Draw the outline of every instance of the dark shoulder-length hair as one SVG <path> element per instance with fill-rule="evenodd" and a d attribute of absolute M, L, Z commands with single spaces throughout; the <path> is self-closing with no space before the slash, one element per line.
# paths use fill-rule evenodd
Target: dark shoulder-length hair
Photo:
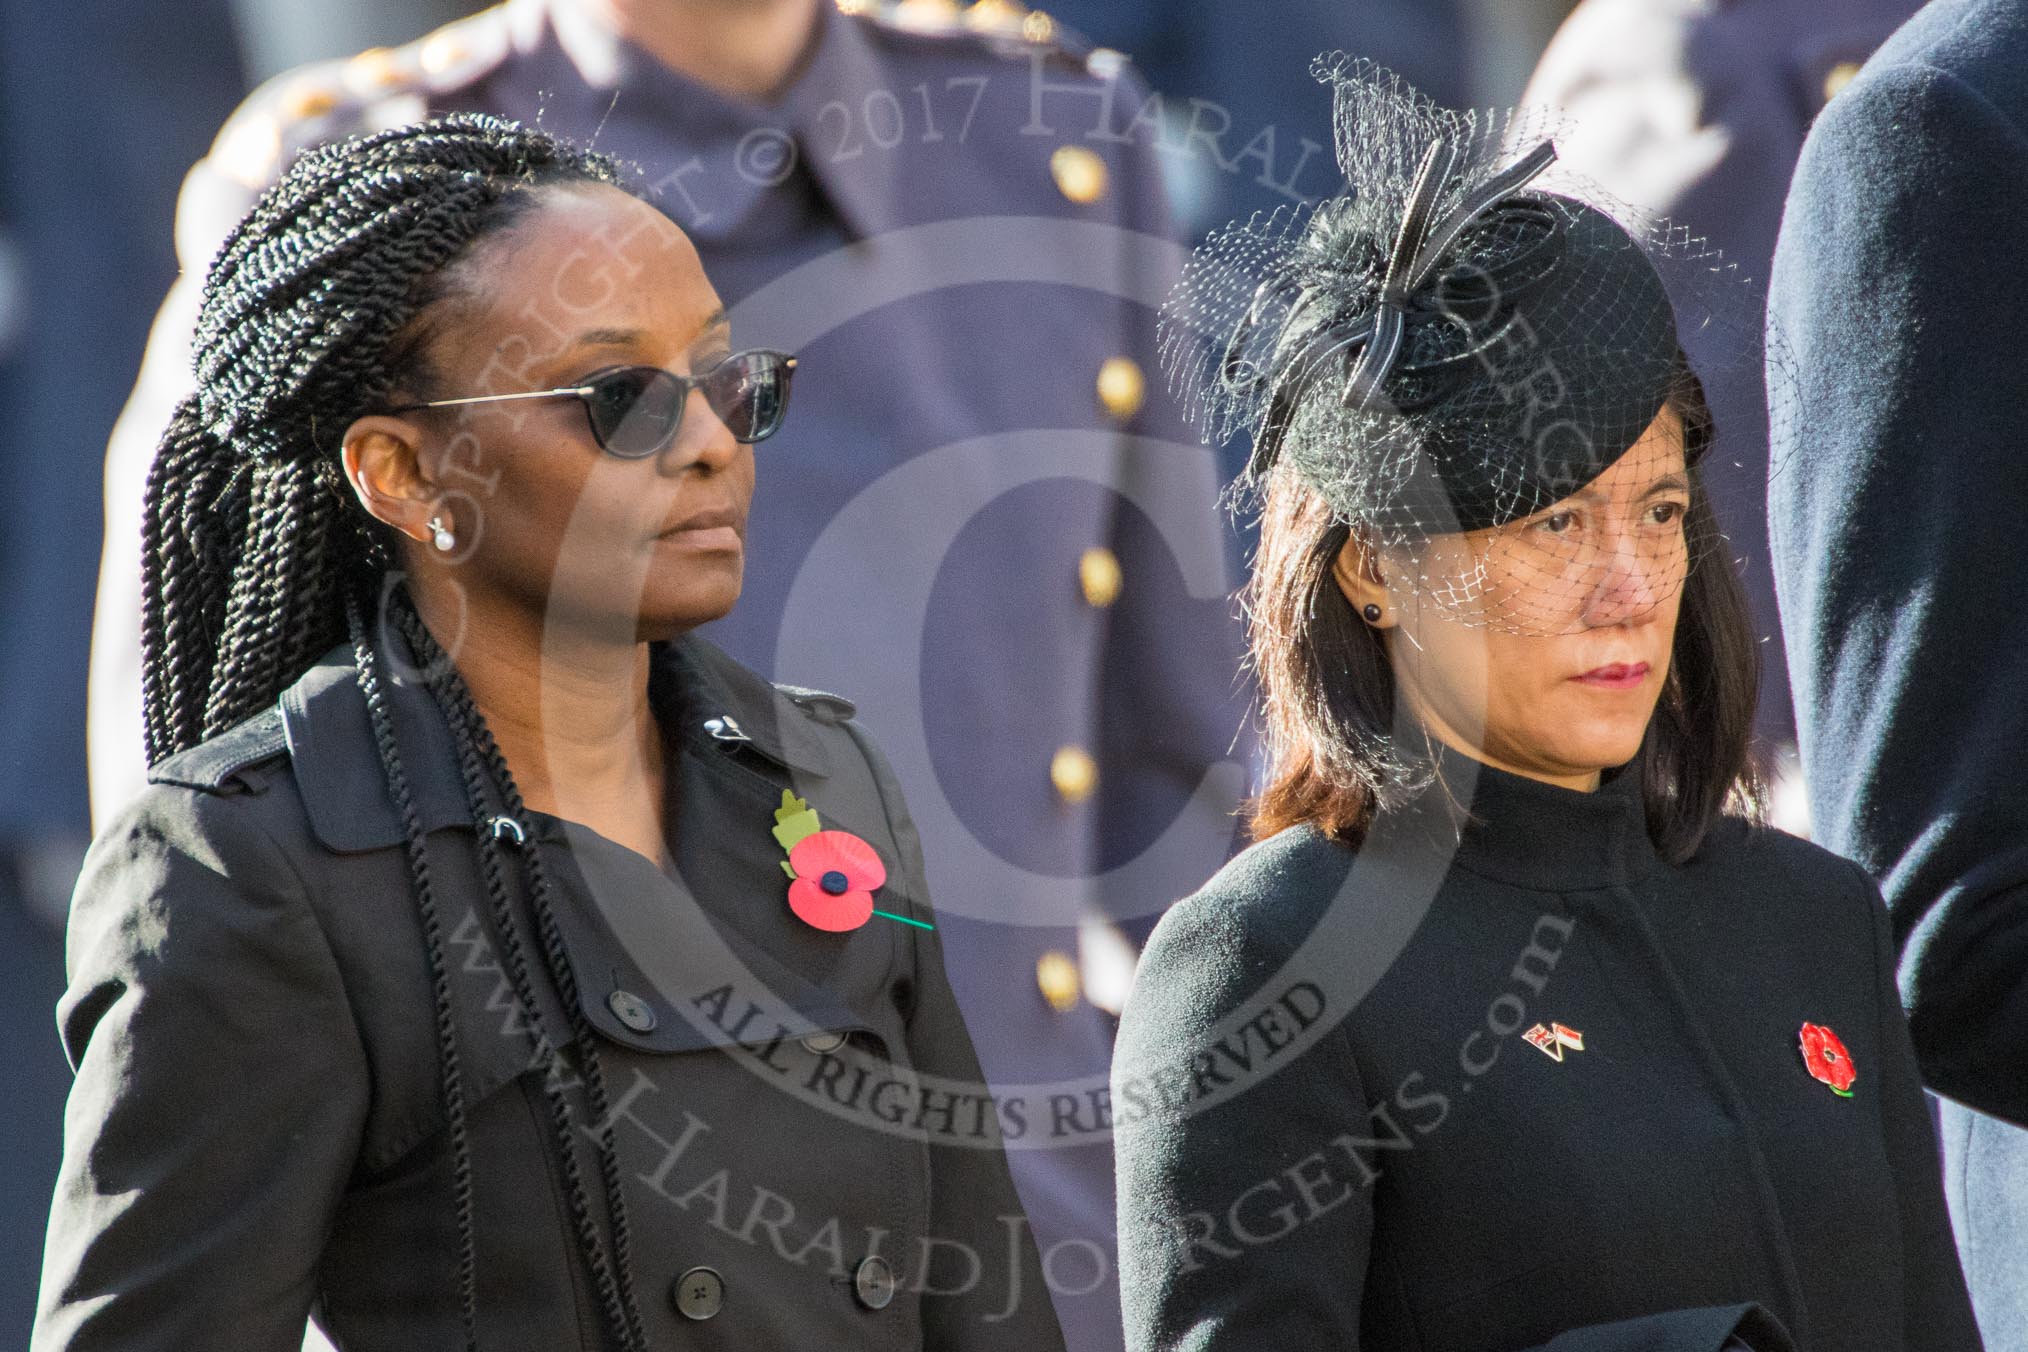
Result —
<path fill-rule="evenodd" d="M 1260 688 L 1270 766 L 1266 786 L 1250 805 L 1250 830 L 1257 840 L 1302 823 L 1357 845 L 1380 807 L 1413 790 L 1409 769 L 1414 749 L 1396 746 L 1396 682 L 1380 630 L 1361 621 L 1333 578 L 1333 566 L 1351 534 L 1318 493 L 1284 465 L 1271 473 L 1263 496 L 1259 544 L 1246 596 L 1251 658 Z M 1651 839 L 1664 857 L 1678 863 L 1694 855 L 1715 821 L 1729 808 L 1756 813 L 1762 789 L 1751 746 L 1760 662 L 1744 593 L 1724 548 L 1698 549 L 1684 586 L 1670 671 L 1639 756 Z M 1700 383 L 1685 365 L 1664 400 L 1684 426 L 1687 458 L 1696 462 L 1712 437 L 1711 414 Z M 1691 539 L 1722 542 L 1707 492 L 1694 468 L 1685 529 Z"/>

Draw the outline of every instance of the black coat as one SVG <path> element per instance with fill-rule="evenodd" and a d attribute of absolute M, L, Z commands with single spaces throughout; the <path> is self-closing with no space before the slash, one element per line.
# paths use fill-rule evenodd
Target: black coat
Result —
<path fill-rule="evenodd" d="M 279 709 L 155 768 L 152 787 L 96 842 L 76 897 L 60 1026 L 76 1070 L 34 1352 L 295 1351 L 310 1309 L 343 1352 L 438 1352 L 460 1346 L 457 1214 L 431 990 L 411 873 L 348 650 L 338 650 L 282 696 Z M 870 843 L 888 871 L 876 907 L 932 924 L 914 829 L 886 766 L 834 697 L 778 691 L 695 637 L 657 648 L 651 696 L 666 743 L 672 875 L 582 827 L 532 812 L 519 823 L 554 881 L 557 924 L 598 1049 L 631 1229 L 632 1270 L 649 1344 L 657 1349 L 1060 1348 L 1060 1337 L 933 931 L 879 917 L 849 933 L 820 932 L 792 916 L 774 812 L 792 785 L 832 828 Z M 579 1254 L 564 1167 L 541 1084 L 547 1070 L 508 978 L 447 724 L 427 692 L 403 682 L 388 700 L 420 816 L 447 950 L 470 1140 L 482 1349 L 602 1349 L 595 1278 Z M 553 1045 L 569 1045 L 561 999 L 532 951 L 539 1019 Z M 588 1134 L 577 1151 L 595 1224 L 610 1227 Z M 581 1125 L 590 1121 L 580 1061 L 559 1066 Z"/>
<path fill-rule="evenodd" d="M 1726 819 L 1687 866 L 1666 865 L 1649 842 L 1636 775 L 1622 773 L 1591 795 L 1479 768 L 1473 820 L 1459 840 L 1438 792 L 1381 821 L 1358 853 L 1299 827 L 1256 846 L 1166 917 L 1151 940 L 1123 1021 L 1114 1080 L 1123 1294 L 1132 1349 L 1306 1348 L 1504 1352 L 1527 1348 L 1716 1352 L 1736 1333 L 1755 1348 L 1856 1352 L 1979 1347 L 1940 1195 L 1935 1147 L 1892 977 L 1892 947 L 1875 888 L 1857 868 L 1799 840 Z M 1799 1044 L 1805 1022 L 1833 1030 L 1858 1071 L 1848 1099 L 1812 1075 Z"/>
<path fill-rule="evenodd" d="M 1946 1160 L 1978 1313 L 1994 1342 L 2028 1347 L 2028 1135 L 1958 1105 L 2028 1128 L 2028 785 L 2021 763 L 2028 732 L 2028 572 L 2021 508 L 2028 500 L 2022 319 L 2028 300 L 2028 0 L 1935 0 L 1898 32 L 1817 120 L 1799 161 L 1773 269 L 1769 315 L 1793 347 L 1799 374 L 1776 421 L 1791 441 L 1775 448 L 1788 466 L 1769 481 L 1770 528 L 1814 834 L 1880 878 L 1902 943 L 1901 981 L 1926 1082 L 1942 1095 Z"/>

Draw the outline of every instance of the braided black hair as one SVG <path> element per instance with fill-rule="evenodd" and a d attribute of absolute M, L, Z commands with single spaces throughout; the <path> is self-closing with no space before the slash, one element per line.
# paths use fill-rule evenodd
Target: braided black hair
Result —
<path fill-rule="evenodd" d="M 228 236 L 207 275 L 193 349 L 196 391 L 175 410 L 146 486 L 142 686 L 149 763 L 202 742 L 258 711 L 345 633 L 343 598 L 385 570 L 390 557 L 370 518 L 352 503 L 334 453 L 336 436 L 357 416 L 386 408 L 393 388 L 425 386 L 429 311 L 446 296 L 445 267 L 536 203 L 533 189 L 568 182 L 626 183 L 616 164 L 536 131 L 494 118 L 460 115 L 318 147 L 302 155 Z"/>
<path fill-rule="evenodd" d="M 567 1014 L 569 1047 L 588 1099 L 609 1221 L 603 1234 L 581 1177 L 572 1109 L 557 1071 L 566 1058 L 546 1032 L 500 846 L 489 826 L 497 804 L 518 819 L 525 811 L 513 777 L 456 668 L 436 645 L 399 587 L 382 586 L 395 560 L 384 530 L 352 498 L 337 462 L 335 437 L 356 418 L 388 407 L 392 393 L 424 394 L 432 382 L 427 353 L 441 305 L 456 298 L 448 267 L 538 203 L 537 189 L 586 182 L 632 190 L 615 162 L 514 122 L 466 113 L 322 146 L 302 154 L 228 237 L 206 277 L 194 349 L 196 392 L 177 407 L 146 485 L 143 596 L 144 719 L 148 762 L 186 750 L 263 710 L 331 647 L 349 638 L 390 796 L 401 818 L 432 988 L 459 1238 L 459 1305 L 464 1347 L 477 1348 L 476 1241 L 466 1103 L 444 939 L 420 817 L 405 773 L 368 619 L 384 602 L 421 663 L 456 742 L 495 931 L 542 1070 L 577 1237 L 611 1334 L 628 1350 L 647 1347 L 630 1272 L 629 1231 L 594 1033 L 582 1010 L 534 843 L 519 853 L 542 965 Z"/>

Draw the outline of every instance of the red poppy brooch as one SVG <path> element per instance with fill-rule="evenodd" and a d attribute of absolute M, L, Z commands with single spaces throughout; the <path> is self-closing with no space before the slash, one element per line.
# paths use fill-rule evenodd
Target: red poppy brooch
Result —
<path fill-rule="evenodd" d="M 1805 1022 L 1800 1029 L 1800 1050 L 1807 1069 L 1813 1078 L 1825 1084 L 1841 1097 L 1853 1097 L 1851 1086 L 1858 1076 L 1849 1053 L 1840 1039 L 1829 1027 Z"/>
<path fill-rule="evenodd" d="M 809 925 L 829 932 L 847 932 L 863 926 L 874 915 L 927 929 L 934 928 L 930 924 L 874 908 L 873 895 L 887 880 L 886 868 L 875 849 L 850 832 L 824 829 L 817 813 L 791 791 L 784 789 L 781 807 L 776 810 L 772 833 L 788 855 L 782 866 L 791 879 L 787 896 L 792 913 Z"/>

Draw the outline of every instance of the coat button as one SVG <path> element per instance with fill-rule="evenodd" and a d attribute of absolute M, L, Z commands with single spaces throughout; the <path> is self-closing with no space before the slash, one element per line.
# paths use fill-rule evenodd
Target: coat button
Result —
<path fill-rule="evenodd" d="M 837 1032 L 820 1032 L 811 1034 L 800 1039 L 801 1045 L 807 1050 L 816 1055 L 824 1055 L 832 1052 L 843 1046 L 847 1039 L 845 1034 Z"/>
<path fill-rule="evenodd" d="M 639 997 L 625 990 L 614 990 L 607 998 L 608 1007 L 624 1026 L 637 1033 L 649 1033 L 656 1027 L 658 1021 L 653 1009 Z"/>
<path fill-rule="evenodd" d="M 881 1310 L 892 1302 L 896 1289 L 895 1273 L 885 1259 L 875 1255 L 864 1259 L 858 1266 L 854 1275 L 854 1292 L 859 1303 L 869 1310 Z"/>
<path fill-rule="evenodd" d="M 724 1284 L 720 1275 L 712 1268 L 700 1266 L 688 1270 L 677 1278 L 671 1289 L 671 1299 L 677 1311 L 686 1318 L 701 1321 L 713 1318 L 722 1310 L 724 1299 Z"/>
<path fill-rule="evenodd" d="M 1022 36 L 1031 43 L 1042 44 L 1050 42 L 1056 34 L 1056 24 L 1053 18 L 1047 13 L 1037 10 L 1024 17 L 1021 27 Z"/>
<path fill-rule="evenodd" d="M 1861 71 L 1861 63 L 1853 61 L 1844 61 L 1836 64 L 1827 72 L 1823 84 L 1823 96 L 1827 102 L 1837 96 Z"/>
<path fill-rule="evenodd" d="M 1091 755 L 1082 747 L 1071 745 L 1060 748 L 1053 756 L 1050 767 L 1051 782 L 1065 802 L 1074 804 L 1083 802 L 1095 792 L 1098 776 L 1098 767 Z"/>
<path fill-rule="evenodd" d="M 1141 410 L 1145 399 L 1146 383 L 1142 369 L 1133 359 L 1123 356 L 1113 356 L 1102 363 L 1096 381 L 1096 389 L 1101 405 L 1112 418 L 1125 423 Z"/>
<path fill-rule="evenodd" d="M 1081 993 L 1081 980 L 1077 963 L 1067 954 L 1053 950 L 1043 954 L 1037 963 L 1036 977 L 1039 990 L 1052 1008 L 1059 1012 L 1067 1012 L 1077 1006 Z"/>
<path fill-rule="evenodd" d="M 1106 163 L 1094 152 L 1082 146 L 1067 145 L 1057 149 L 1051 156 L 1050 169 L 1057 186 L 1065 198 L 1078 204 L 1090 204 L 1099 200 L 1105 193 L 1107 182 Z"/>
<path fill-rule="evenodd" d="M 1084 598 L 1091 607 L 1102 608 L 1109 606 L 1118 599 L 1123 583 L 1122 569 L 1116 555 L 1108 548 L 1100 546 L 1087 549 L 1079 560 L 1079 581 Z"/>

